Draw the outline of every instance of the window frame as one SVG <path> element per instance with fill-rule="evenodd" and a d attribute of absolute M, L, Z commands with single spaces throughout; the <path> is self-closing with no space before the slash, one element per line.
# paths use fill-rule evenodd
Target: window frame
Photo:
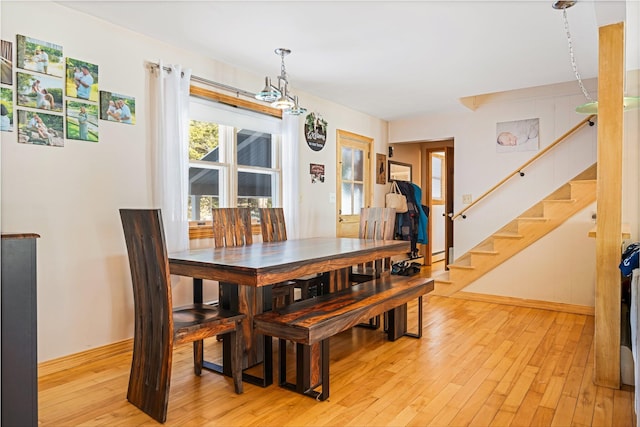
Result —
<path fill-rule="evenodd" d="M 237 129 L 234 133 L 231 144 L 226 143 L 226 149 L 230 150 L 224 162 L 215 162 L 196 160 L 189 160 L 188 168 L 199 164 L 208 169 L 216 169 L 220 170 L 221 179 L 224 183 L 220 189 L 220 207 L 235 207 L 238 199 L 237 181 L 239 172 L 258 173 L 272 175 L 272 187 L 275 191 L 272 197 L 272 206 L 281 206 L 283 186 L 282 177 L 282 134 L 278 135 L 272 143 L 273 168 L 269 168 L 237 164 Z M 190 96 L 239 108 L 277 118 L 282 120 L 282 110 L 265 105 L 231 96 L 192 84 L 190 88 Z M 189 239 L 213 238 L 212 220 L 189 220 Z M 260 224 L 252 224 L 252 234 L 260 234 Z"/>

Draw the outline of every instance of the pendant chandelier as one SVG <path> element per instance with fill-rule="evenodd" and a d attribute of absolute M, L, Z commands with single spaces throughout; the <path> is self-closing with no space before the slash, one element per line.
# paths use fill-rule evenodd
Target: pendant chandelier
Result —
<path fill-rule="evenodd" d="M 263 89 L 255 95 L 255 98 L 261 101 L 270 102 L 272 107 L 283 110 L 285 114 L 296 115 L 305 114 L 307 110 L 299 105 L 298 97 L 290 93 L 288 89 L 288 78 L 285 66 L 284 58 L 291 53 L 291 50 L 286 48 L 276 48 L 275 53 L 281 57 L 281 70 L 280 74 L 277 78 L 279 82 L 277 86 L 272 85 L 270 77 L 265 77 L 265 85 Z"/>
<path fill-rule="evenodd" d="M 585 88 L 578 70 L 573 49 L 573 43 L 570 31 L 566 10 L 576 4 L 578 0 L 562 1 L 553 1 L 552 7 L 558 10 L 562 10 L 563 15 L 564 27 L 567 38 L 571 65 L 580 88 L 587 101 L 587 102 L 575 108 L 577 113 L 586 114 L 598 114 L 598 104 L 597 100 L 593 100 Z M 625 96 L 623 99 L 623 110 L 626 111 L 640 107 L 640 97 L 629 97 Z"/>

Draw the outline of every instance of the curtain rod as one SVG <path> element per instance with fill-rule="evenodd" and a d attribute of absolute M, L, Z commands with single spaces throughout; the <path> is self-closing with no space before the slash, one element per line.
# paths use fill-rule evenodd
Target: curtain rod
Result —
<path fill-rule="evenodd" d="M 197 76 L 192 75 L 190 80 L 200 83 L 204 84 L 235 93 L 239 96 L 242 95 L 249 98 L 255 99 L 255 94 L 232 86 L 220 83 Z M 149 66 L 153 68 L 159 68 L 160 66 L 158 63 L 148 62 Z M 168 72 L 172 72 L 172 69 L 166 66 L 163 66 L 162 69 Z M 181 74 L 184 75 L 184 73 Z"/>

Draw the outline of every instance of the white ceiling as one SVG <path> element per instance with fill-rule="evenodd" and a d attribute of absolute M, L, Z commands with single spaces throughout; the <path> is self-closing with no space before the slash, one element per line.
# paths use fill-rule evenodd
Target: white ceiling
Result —
<path fill-rule="evenodd" d="M 274 48 L 285 47 L 293 51 L 285 60 L 291 91 L 308 93 L 386 120 L 404 118 L 431 112 L 464 109 L 459 100 L 464 97 L 575 80 L 569 57 L 567 40 L 561 11 L 552 9 L 552 0 L 466 1 L 127 1 L 62 1 L 58 3 L 177 46 L 262 76 L 276 77 L 280 70 L 280 59 L 274 52 Z M 627 69 L 638 69 L 638 24 L 640 12 L 638 1 L 580 1 L 567 11 L 578 69 L 583 79 L 597 77 L 598 27 L 627 18 L 627 53 Z M 264 81 L 256 81 L 255 88 L 241 88 L 258 92 Z"/>

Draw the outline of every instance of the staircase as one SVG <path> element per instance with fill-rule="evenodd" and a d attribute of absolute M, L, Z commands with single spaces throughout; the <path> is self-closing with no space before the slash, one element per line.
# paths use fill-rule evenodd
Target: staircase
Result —
<path fill-rule="evenodd" d="M 448 265 L 449 271 L 445 271 L 435 277 L 435 289 L 433 294 L 447 296 L 454 294 L 547 234 L 559 226 L 568 219 L 592 203 L 596 200 L 596 163 L 552 193 L 450 264 Z"/>

